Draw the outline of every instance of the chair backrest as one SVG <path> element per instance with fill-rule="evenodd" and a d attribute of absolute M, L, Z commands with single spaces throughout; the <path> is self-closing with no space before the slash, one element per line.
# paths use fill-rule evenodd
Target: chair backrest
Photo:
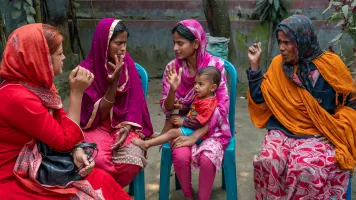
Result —
<path fill-rule="evenodd" d="M 234 137 L 235 129 L 235 114 L 236 96 L 237 82 L 238 80 L 237 71 L 236 71 L 234 66 L 228 61 L 223 59 L 224 61 L 224 65 L 225 69 L 227 72 L 228 78 L 227 76 L 228 84 L 230 101 L 229 108 L 229 117 L 228 117 L 230 125 L 230 129 L 231 131 L 232 137 Z"/>
<path fill-rule="evenodd" d="M 135 65 L 141 80 L 142 86 L 144 93 L 145 98 L 147 94 L 148 84 L 148 75 L 146 71 L 140 64 L 136 63 L 135 64 Z"/>

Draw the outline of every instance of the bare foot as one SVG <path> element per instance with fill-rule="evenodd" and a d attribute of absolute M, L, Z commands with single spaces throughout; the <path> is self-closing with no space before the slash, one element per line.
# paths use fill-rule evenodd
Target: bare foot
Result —
<path fill-rule="evenodd" d="M 134 138 L 131 140 L 133 144 L 141 148 L 142 150 L 147 151 L 147 150 L 149 147 L 149 145 L 143 140 L 138 138 Z"/>

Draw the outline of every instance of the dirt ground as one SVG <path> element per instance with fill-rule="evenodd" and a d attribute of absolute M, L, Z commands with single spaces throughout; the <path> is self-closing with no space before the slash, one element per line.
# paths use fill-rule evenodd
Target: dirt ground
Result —
<path fill-rule="evenodd" d="M 261 150 L 261 143 L 265 134 L 265 130 L 255 128 L 250 120 L 247 108 L 247 101 L 239 97 L 246 96 L 246 85 L 238 84 L 238 90 L 236 106 L 236 117 L 235 121 L 236 139 L 236 155 L 238 190 L 238 200 L 250 200 L 254 199 L 253 169 L 252 164 L 253 156 L 259 154 Z M 159 184 L 159 178 L 160 162 L 161 156 L 157 146 L 148 150 L 148 165 L 145 169 L 145 175 L 146 197 L 147 200 L 158 200 Z M 154 131 L 159 132 L 162 128 L 164 117 L 159 107 L 159 101 L 161 94 L 161 80 L 154 79 L 149 81 L 149 89 L 147 98 L 147 102 L 149 109 Z M 217 173 L 213 188 L 211 199 L 226 199 L 225 195 L 225 191 L 221 189 L 221 173 Z M 177 192 L 174 188 L 174 177 L 173 166 L 170 187 L 170 200 L 180 200 L 184 199 L 183 193 L 179 189 Z M 196 192 L 197 190 L 198 182 L 197 182 L 199 170 L 193 170 L 193 187 Z M 356 186 L 353 189 L 353 196 L 356 196 Z M 353 178 L 353 185 L 356 184 L 356 178 Z M 69 104 L 65 100 L 64 105 Z M 128 187 L 124 188 L 128 191 Z"/>

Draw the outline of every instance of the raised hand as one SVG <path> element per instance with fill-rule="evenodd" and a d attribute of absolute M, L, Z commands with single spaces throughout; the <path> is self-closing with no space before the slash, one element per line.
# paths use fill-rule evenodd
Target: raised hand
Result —
<path fill-rule="evenodd" d="M 257 70 L 259 68 L 261 56 L 262 55 L 261 42 L 257 42 L 259 43 L 254 43 L 253 45 L 248 48 L 248 57 L 250 64 L 251 70 Z"/>
<path fill-rule="evenodd" d="M 112 73 L 108 75 L 108 80 L 110 84 L 118 84 L 119 79 L 121 70 L 124 65 L 124 55 L 120 55 L 119 58 L 116 54 L 115 56 L 115 64 L 114 64 L 110 62 L 108 63 L 113 71 Z"/>
<path fill-rule="evenodd" d="M 83 93 L 92 83 L 94 79 L 94 75 L 88 70 L 82 67 L 78 66 L 74 69 L 73 69 L 69 76 L 70 91 L 78 93 Z"/>
<path fill-rule="evenodd" d="M 182 68 L 179 68 L 179 72 L 177 74 L 176 68 L 174 62 L 172 62 L 172 66 L 167 65 L 166 68 L 166 80 L 170 85 L 170 89 L 175 92 L 179 86 L 181 82 Z"/>

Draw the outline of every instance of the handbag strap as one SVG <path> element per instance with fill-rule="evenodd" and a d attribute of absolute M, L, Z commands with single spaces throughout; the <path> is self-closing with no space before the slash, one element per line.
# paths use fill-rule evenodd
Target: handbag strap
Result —
<path fill-rule="evenodd" d="M 94 149 L 98 149 L 96 148 L 97 146 L 97 144 L 96 143 L 84 142 L 82 143 L 80 143 L 74 146 L 74 147 L 71 151 L 75 150 L 77 148 L 89 148 L 87 147 Z"/>

